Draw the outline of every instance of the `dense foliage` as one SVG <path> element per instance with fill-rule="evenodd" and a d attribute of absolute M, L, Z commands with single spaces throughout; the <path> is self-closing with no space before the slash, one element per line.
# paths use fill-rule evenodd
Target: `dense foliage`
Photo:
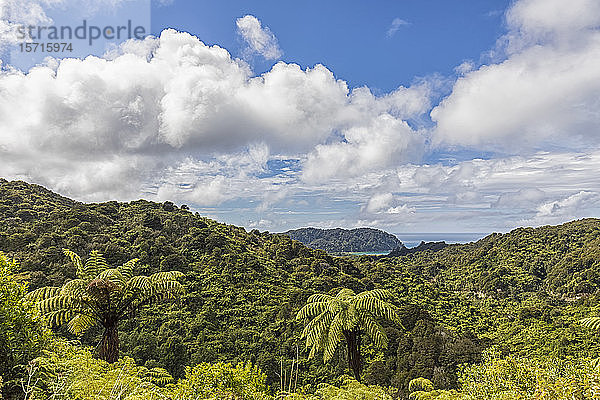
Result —
<path fill-rule="evenodd" d="M 371 228 L 358 228 L 349 230 L 340 228 L 332 229 L 306 228 L 301 228 L 285 232 L 285 234 L 311 248 L 324 250 L 330 253 L 361 252 L 388 252 L 402 246 L 401 242 L 396 236 L 380 230 Z"/>
<path fill-rule="evenodd" d="M 8 259 L 0 251 L 0 388 L 5 385 L 7 394 L 14 395 L 14 387 L 18 385 L 18 381 L 31 359 L 37 357 L 49 342 L 51 333 L 45 328 L 39 315 L 33 307 L 25 299 L 26 285 L 20 282 L 18 278 L 14 273 L 18 266 L 12 260 Z"/>
<path fill-rule="evenodd" d="M 521 228 L 507 234 L 493 234 L 474 244 L 456 245 L 389 258 L 359 257 L 333 257 L 322 251 L 310 249 L 287 237 L 221 224 L 170 203 L 143 202 L 84 204 L 68 200 L 37 186 L 0 180 L 0 249 L 20 263 L 19 277 L 28 281 L 30 290 L 45 286 L 59 286 L 76 277 L 76 266 L 62 255 L 63 247 L 81 254 L 89 254 L 95 250 L 105 254 L 110 265 L 121 265 L 134 257 L 140 260 L 134 271 L 138 276 L 173 270 L 182 272 L 185 293 L 177 303 L 150 306 L 120 326 L 122 354 L 147 371 L 164 367 L 176 382 L 186 377 L 186 366 L 246 366 L 259 367 L 272 396 L 284 376 L 293 370 L 298 396 L 356 390 L 372 393 L 382 390 L 392 397 L 408 397 L 410 381 L 421 377 L 429 380 L 439 393 L 462 390 L 476 370 L 501 365 L 502 361 L 487 359 L 481 364 L 483 350 L 493 345 L 498 351 L 496 360 L 540 360 L 538 375 L 545 374 L 549 365 L 600 356 L 600 334 L 581 325 L 581 319 L 600 315 L 598 292 L 600 281 L 600 221 L 592 218 L 555 227 Z M 348 372 L 345 348 L 340 347 L 327 365 L 319 358 L 309 360 L 301 339 L 303 325 L 294 317 L 314 293 L 336 294 L 341 286 L 359 292 L 377 289 L 388 289 L 399 309 L 403 329 L 380 320 L 389 345 L 380 351 L 368 337 L 363 344 L 363 385 L 337 379 Z M 576 362 L 572 379 L 594 380 L 594 372 L 581 367 L 588 361 Z M 81 338 L 84 345 L 97 346 L 103 332 L 92 329 Z M 507 369 L 498 369 L 505 380 L 516 380 Z M 57 330 L 58 335 L 74 339 L 66 330 Z"/>

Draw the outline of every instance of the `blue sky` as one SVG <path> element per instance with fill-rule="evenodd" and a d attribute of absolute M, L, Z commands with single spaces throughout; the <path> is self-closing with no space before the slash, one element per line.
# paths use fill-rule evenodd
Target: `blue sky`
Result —
<path fill-rule="evenodd" d="M 219 2 L 180 0 L 153 2 L 147 0 L 6 0 L 10 13 L 0 15 L 0 176 L 41 184 L 64 195 L 83 201 L 150 199 L 189 205 L 192 209 L 220 221 L 276 232 L 304 226 L 333 227 L 376 227 L 395 233 L 426 232 L 502 232 L 518 227 L 560 223 L 579 218 L 599 216 L 600 201 L 600 116 L 597 111 L 600 97 L 600 3 L 596 0 L 433 1 Z M 92 47 L 79 45 L 74 53 L 38 53 L 14 57 L 21 44 L 13 34 L 19 25 L 78 25 L 84 19 L 99 26 L 118 25 L 130 19 L 146 27 L 154 36 L 122 42 L 100 40 Z"/>
<path fill-rule="evenodd" d="M 220 2 L 210 1 L 176 0 L 169 6 L 154 4 L 152 16 L 152 30 L 156 34 L 169 27 L 190 32 L 208 44 L 215 44 L 225 47 L 234 55 L 240 55 L 243 45 L 236 33 L 235 20 L 247 14 L 254 15 L 274 32 L 284 53 L 282 60 L 299 64 L 304 67 L 321 63 L 335 72 L 336 76 L 347 81 L 353 87 L 367 85 L 375 91 L 387 92 L 401 85 L 409 85 L 416 79 L 434 74 L 453 76 L 455 67 L 468 59 L 479 61 L 482 54 L 494 46 L 495 42 L 504 32 L 503 13 L 509 4 L 509 0 L 463 0 L 457 1 L 437 0 L 339 1 L 308 1 L 302 2 L 262 1 L 235 1 Z M 269 70 L 272 64 L 256 58 L 253 64 L 257 73 Z M 388 32 L 396 17 L 407 22 L 389 37 Z"/>

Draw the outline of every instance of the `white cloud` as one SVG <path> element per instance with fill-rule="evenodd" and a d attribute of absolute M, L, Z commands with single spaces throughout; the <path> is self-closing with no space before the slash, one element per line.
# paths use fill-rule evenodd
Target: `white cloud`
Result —
<path fill-rule="evenodd" d="M 400 89 L 385 96 L 375 97 L 366 87 L 350 91 L 344 81 L 336 79 L 331 71 L 320 65 L 303 70 L 295 64 L 277 63 L 270 71 L 255 77 L 246 63 L 232 58 L 227 51 L 217 46 L 208 46 L 190 34 L 167 30 L 158 38 L 127 42 L 104 58 L 50 60 L 47 66 L 36 67 L 27 73 L 11 70 L 0 73 L 0 151 L 5 162 L 0 166 L 0 175 L 20 178 L 39 183 L 80 199 L 132 199 L 143 193 L 152 193 L 162 199 L 169 196 L 205 205 L 218 204 L 231 199 L 268 193 L 267 180 L 251 189 L 252 195 L 233 189 L 231 182 L 247 187 L 271 156 L 289 156 L 310 161 L 313 167 L 323 161 L 324 150 L 339 148 L 348 153 L 346 164 L 352 174 L 385 168 L 394 163 L 417 159 L 423 151 L 423 139 L 403 121 L 427 110 L 430 90 L 426 84 Z M 343 176 L 349 171 L 335 170 Z M 355 153 L 358 163 L 350 159 Z"/>
<path fill-rule="evenodd" d="M 248 15 L 237 19 L 236 24 L 238 29 L 238 33 L 248 45 L 251 52 L 259 54 L 268 60 L 275 60 L 281 58 L 283 53 L 279 46 L 277 39 L 268 27 L 262 25 L 262 24 L 254 15 Z"/>
<path fill-rule="evenodd" d="M 402 19 L 397 17 L 398 18 L 394 18 L 390 26 L 387 31 L 387 36 L 390 37 L 394 36 L 399 29 L 403 26 L 411 25 L 410 24 L 410 23 Z"/>
<path fill-rule="evenodd" d="M 566 222 L 578 218 L 593 216 L 597 216 L 596 212 L 600 203 L 600 196 L 597 192 L 581 191 L 567 197 L 557 200 L 541 204 L 537 209 L 536 215 L 531 219 L 522 222 L 526 224 L 533 225 L 556 224 Z"/>
<path fill-rule="evenodd" d="M 580 150 L 600 143 L 596 133 L 600 127 L 600 96 L 600 32 L 596 28 L 600 23 L 600 3 L 594 0 L 578 0 L 574 3 L 557 0 L 522 0 L 515 3 L 507 14 L 509 33 L 502 39 L 506 60 L 499 63 L 486 65 L 467 73 L 457 81 L 451 94 L 432 110 L 431 116 L 437 124 L 434 134 L 436 143 L 517 152 L 529 149 L 563 148 Z"/>
<path fill-rule="evenodd" d="M 392 193 L 384 193 L 380 194 L 377 194 L 371 197 L 368 202 L 366 206 L 366 211 L 370 213 L 377 213 L 388 209 L 393 201 L 393 197 Z"/>

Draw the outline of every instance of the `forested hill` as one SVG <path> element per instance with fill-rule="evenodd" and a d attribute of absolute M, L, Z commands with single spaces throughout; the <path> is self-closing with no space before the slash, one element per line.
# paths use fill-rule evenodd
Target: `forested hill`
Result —
<path fill-rule="evenodd" d="M 493 234 L 473 244 L 457 245 L 390 258 L 354 257 L 333 257 L 320 250 L 313 250 L 282 234 L 271 234 L 219 223 L 168 202 L 158 203 L 141 200 L 127 203 L 111 202 L 88 204 L 72 201 L 33 184 L 0 180 L 0 250 L 21 263 L 20 279 L 28 281 L 30 289 L 59 284 L 75 277 L 75 268 L 61 252 L 64 247 L 86 257 L 93 249 L 102 252 L 112 266 L 135 258 L 141 259 L 135 274 L 148 274 L 159 271 L 178 270 L 184 273 L 185 294 L 178 303 L 149 306 L 120 327 L 121 351 L 146 367 L 164 367 L 176 377 L 182 377 L 185 365 L 221 361 L 236 363 L 251 360 L 267 374 L 269 384 L 278 386 L 281 362 L 288 368 L 300 349 L 298 387 L 333 381 L 347 368 L 342 350 L 326 366 L 320 356 L 309 361 L 300 337 L 302 327 L 295 317 L 310 295 L 342 287 L 360 291 L 386 287 L 402 310 L 402 327 L 384 325 L 390 341 L 384 353 L 369 350 L 365 354 L 365 382 L 397 388 L 400 397 L 405 396 L 409 380 L 420 376 L 432 379 L 438 388 L 450 388 L 456 385 L 459 365 L 480 362 L 482 349 L 494 345 L 505 354 L 571 357 L 600 356 L 600 337 L 583 329 L 578 322 L 582 317 L 595 313 L 600 285 L 600 219 L 587 219 L 556 226 L 517 229 L 507 234 Z M 84 335 L 82 343 L 94 346 L 98 343 L 99 331 Z"/>
<path fill-rule="evenodd" d="M 390 251 L 403 245 L 397 237 L 381 230 L 370 228 L 358 228 L 349 230 L 340 228 L 332 229 L 309 228 L 291 230 L 284 233 L 293 239 L 301 242 L 311 248 L 324 250 L 331 253 L 356 252 L 381 252 Z"/>

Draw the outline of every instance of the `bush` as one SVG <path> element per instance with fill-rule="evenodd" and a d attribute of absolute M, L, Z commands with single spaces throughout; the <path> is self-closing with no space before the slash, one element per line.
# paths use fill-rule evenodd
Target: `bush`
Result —
<path fill-rule="evenodd" d="M 266 375 L 251 363 L 241 363 L 234 367 L 228 363 L 219 363 L 213 364 L 203 363 L 191 368 L 186 366 L 185 378 L 180 380 L 176 385 L 171 385 L 171 394 L 173 398 L 184 400 L 219 399 L 233 399 L 240 400 L 268 398 L 269 389 L 266 384 Z"/>
<path fill-rule="evenodd" d="M 17 268 L 16 263 L 6 257 L 0 251 L 0 373 L 4 380 L 4 393 L 6 398 L 11 398 L 16 390 L 20 390 L 20 383 L 19 378 L 30 361 L 40 354 L 50 341 L 50 331 L 44 326 L 43 321 L 33 306 L 23 298 L 27 290 L 26 285 L 18 281 L 13 273 Z"/>
<path fill-rule="evenodd" d="M 42 400 L 59 398 L 85 400 L 106 400 L 110 399 L 131 400 L 158 398 L 164 398 L 160 385 L 173 381 L 169 374 L 160 368 L 150 369 L 136 365 L 133 359 L 127 357 L 121 358 L 118 362 L 110 364 L 102 360 L 94 359 L 91 352 L 87 349 L 76 347 L 66 342 L 57 340 L 53 344 L 53 351 L 44 351 L 44 355 L 31 362 L 28 369 L 32 384 L 29 389 L 32 399 Z"/>

